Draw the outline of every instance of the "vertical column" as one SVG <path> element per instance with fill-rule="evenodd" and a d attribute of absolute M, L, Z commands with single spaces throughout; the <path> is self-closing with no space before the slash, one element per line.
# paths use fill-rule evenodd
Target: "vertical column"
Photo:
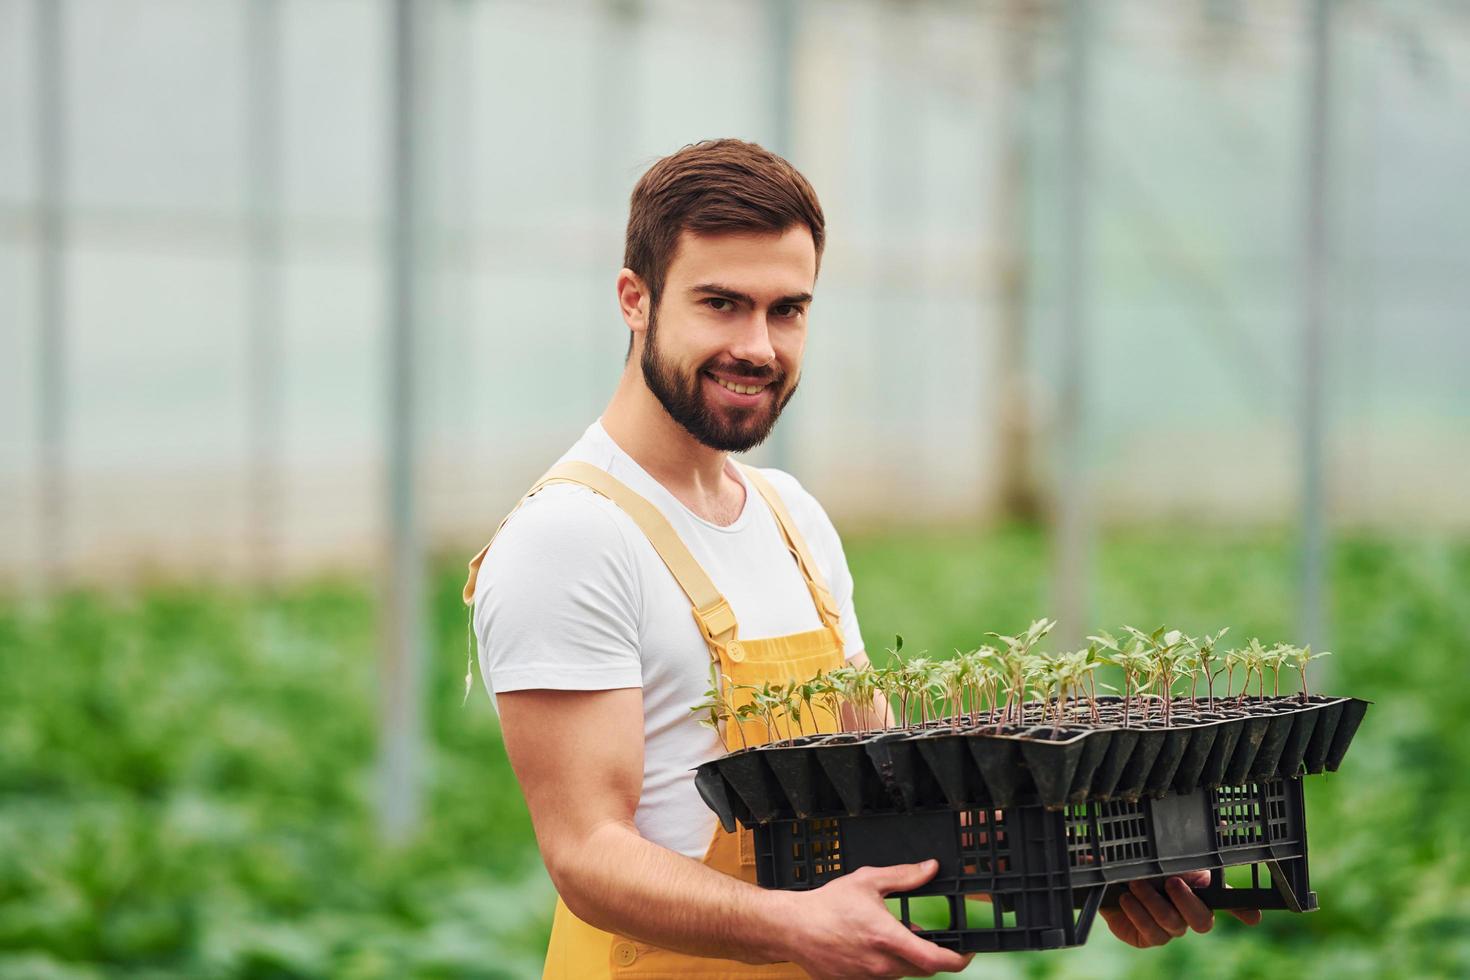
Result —
<path fill-rule="evenodd" d="M 980 277 L 993 276 L 998 282 L 999 311 L 994 384 L 981 387 L 986 400 L 981 409 L 995 418 L 998 430 L 996 462 L 997 495 L 1002 516 L 1015 520 L 1035 520 L 1039 510 L 1032 468 L 1032 427 L 1026 355 L 1030 245 L 1029 197 L 1031 150 L 1029 131 L 1035 38 L 1034 0 L 1010 0 L 996 18 L 1000 49 L 999 124 L 1001 158 L 994 188 L 996 254 L 993 261 L 984 249 L 988 267 Z"/>
<path fill-rule="evenodd" d="M 424 121 L 415 132 L 420 149 L 418 161 L 419 224 L 427 231 L 419 243 L 420 297 L 418 312 L 421 322 L 432 325 L 418 351 L 421 379 L 427 379 L 418 408 L 422 441 L 420 462 L 424 475 L 422 526 L 429 549 L 447 528 L 462 527 L 484 486 L 460 464 L 467 458 L 477 458 L 487 436 L 478 424 L 482 378 L 476 355 L 480 330 L 476 286 L 480 268 L 478 215 L 480 79 L 476 57 L 478 14 L 488 9 L 475 0 L 450 0 L 427 5 L 435 14 L 424 27 L 420 49 L 433 52 L 433 60 L 423 64 L 420 86 L 426 92 L 449 94 L 444 98 L 419 97 Z"/>
<path fill-rule="evenodd" d="M 1332 58 L 1332 0 L 1311 0 L 1310 47 L 1306 130 L 1303 322 L 1300 339 L 1299 442 L 1302 469 L 1300 508 L 1301 535 L 1299 631 L 1303 641 L 1320 649 L 1325 640 L 1324 583 L 1327 550 L 1323 466 L 1325 321 L 1328 314 L 1330 265 L 1329 246 L 1329 218 Z"/>
<path fill-rule="evenodd" d="M 480 271 L 479 262 L 478 184 L 481 176 L 479 156 L 480 77 L 476 55 L 475 19 L 478 5 L 474 0 L 456 0 L 447 32 L 451 49 L 447 58 L 450 81 L 446 86 L 455 94 L 447 106 L 446 121 L 435 144 L 440 162 L 454 168 L 445 174 L 446 191 L 454 198 L 442 205 L 447 213 L 437 213 L 435 224 L 441 226 L 450 213 L 456 217 L 451 234 L 454 283 L 446 288 L 444 327 L 452 324 L 450 361 L 462 366 L 455 385 L 457 397 L 447 406 L 459 423 L 453 430 L 457 438 L 472 436 L 475 431 L 472 389 L 480 380 L 473 369 L 473 359 L 462 355 L 473 348 L 472 336 L 478 328 L 476 277 Z M 464 147 L 463 152 L 451 152 L 450 147 Z"/>
<path fill-rule="evenodd" d="M 634 159 L 642 105 L 637 68 L 641 60 L 640 41 L 645 13 L 643 0 L 601 0 L 599 37 L 591 73 L 594 111 L 591 187 L 595 203 L 596 241 L 610 249 L 605 261 L 599 261 L 593 279 L 592 303 L 588 315 L 590 362 L 586 389 L 589 399 L 585 409 L 592 415 L 601 411 L 622 370 L 631 336 L 618 316 L 613 291 L 614 276 L 606 272 L 611 262 L 613 270 L 622 267 L 625 224 L 634 175 L 629 171 Z"/>
<path fill-rule="evenodd" d="M 395 0 L 392 5 L 389 137 L 390 195 L 388 258 L 388 353 L 387 482 L 389 538 L 380 673 L 380 749 L 378 794 L 380 830 L 385 840 L 398 843 L 411 835 L 418 823 L 421 809 L 422 721 L 422 662 L 425 643 L 424 584 L 417 487 L 416 265 L 419 243 L 419 202 L 415 119 L 420 109 L 418 86 L 418 17 L 415 0 Z"/>
<path fill-rule="evenodd" d="M 1066 29 L 1067 60 L 1062 151 L 1062 243 L 1060 259 L 1063 296 L 1058 375 L 1060 382 L 1057 428 L 1061 464 L 1054 489 L 1054 599 L 1059 628 L 1057 637 L 1064 646 L 1077 646 L 1086 632 L 1090 611 L 1089 587 L 1091 531 L 1087 377 L 1089 278 L 1089 182 L 1091 55 L 1092 10 L 1087 0 L 1068 0 Z"/>
<path fill-rule="evenodd" d="M 929 230 L 924 209 L 926 169 L 922 151 L 927 121 L 920 107 L 925 94 L 923 73 L 916 69 L 925 56 L 919 9 L 904 0 L 883 0 L 875 10 L 881 50 L 872 67 L 882 75 L 874 97 L 879 145 L 872 149 L 877 177 L 874 198 L 876 222 L 869 276 L 873 311 L 864 394 L 871 398 L 876 444 L 870 443 L 872 483 L 894 500 L 906 495 L 912 509 L 930 508 L 942 495 L 941 482 L 930 463 L 936 444 L 928 428 L 933 400 L 923 383 L 929 346 L 945 342 L 942 328 L 936 325 L 928 299 L 939 278 L 930 274 L 925 247 Z"/>
<path fill-rule="evenodd" d="M 1379 163 L 1381 149 L 1390 143 L 1380 122 L 1387 99 L 1382 92 L 1383 46 L 1351 29 L 1351 22 L 1340 22 L 1336 44 L 1337 77 L 1344 88 L 1345 101 L 1355 106 L 1355 125 L 1344 119 L 1337 133 L 1344 152 L 1339 154 L 1334 183 L 1342 192 L 1335 279 L 1339 298 L 1339 341 L 1333 352 L 1350 375 L 1341 379 L 1343 390 L 1352 392 L 1353 446 L 1351 465 L 1357 477 L 1352 487 L 1354 515 L 1376 514 L 1378 460 L 1374 459 L 1375 413 L 1379 335 L 1378 257 L 1381 234 L 1376 215 L 1380 204 Z M 1334 498 L 1340 502 L 1347 487 L 1334 487 Z M 1331 672 L 1331 660 L 1321 662 L 1325 675 Z"/>
<path fill-rule="evenodd" d="M 282 154 L 281 137 L 280 0 L 247 0 L 247 153 L 249 162 L 246 200 L 249 249 L 249 290 L 247 298 L 248 444 L 248 557 L 251 573 L 259 583 L 271 581 L 279 571 L 280 480 L 282 415 L 281 366 L 284 354 L 281 279 L 282 244 L 280 206 Z"/>
<path fill-rule="evenodd" d="M 792 0 L 767 0 L 772 65 L 770 77 L 771 151 L 788 159 L 793 151 L 793 67 L 796 12 Z M 771 466 L 787 471 L 791 470 L 793 463 L 792 453 L 794 412 L 772 430 L 769 441 Z"/>
<path fill-rule="evenodd" d="M 65 203 L 67 168 L 66 57 L 63 19 L 67 9 L 64 0 L 36 0 L 34 7 L 35 43 L 35 102 L 38 241 L 37 282 L 38 310 L 38 496 L 37 547 L 40 588 L 43 596 L 55 590 L 68 567 L 67 498 L 67 379 L 66 236 Z"/>

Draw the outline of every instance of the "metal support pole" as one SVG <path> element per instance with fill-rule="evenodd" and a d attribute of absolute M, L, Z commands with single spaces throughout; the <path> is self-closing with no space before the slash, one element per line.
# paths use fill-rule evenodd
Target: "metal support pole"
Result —
<path fill-rule="evenodd" d="M 58 587 L 68 565 L 66 439 L 67 431 L 67 299 L 65 273 L 66 239 L 65 201 L 67 169 L 64 13 L 64 0 L 36 0 L 34 7 L 35 51 L 38 243 L 38 420 L 39 426 L 37 552 L 41 596 L 47 596 Z"/>
<path fill-rule="evenodd" d="M 767 0 L 766 4 L 771 56 L 770 75 L 770 151 L 785 157 L 793 151 L 793 68 L 796 14 L 792 0 Z"/>
<path fill-rule="evenodd" d="M 994 193 L 996 250 L 993 268 L 982 270 L 981 282 L 988 276 L 996 280 L 999 300 L 995 367 L 992 385 L 982 387 L 984 414 L 997 420 L 996 478 L 1000 513 L 1009 520 L 1035 521 L 1039 509 L 1032 465 L 1032 425 L 1026 357 L 1030 247 L 1029 185 L 1031 149 L 1029 131 L 1030 103 L 1035 41 L 1033 0 L 1011 0 L 997 17 L 1000 48 L 1000 125 L 1001 155 Z"/>
<path fill-rule="evenodd" d="M 440 260 L 436 279 L 438 340 L 449 356 L 435 355 L 436 372 L 452 370 L 453 384 L 438 386 L 438 413 L 430 425 L 430 432 L 451 440 L 450 458 L 455 458 L 479 437 L 474 393 L 478 379 L 475 358 L 462 355 L 474 349 L 474 336 L 479 329 L 475 285 L 478 263 L 479 228 L 477 210 L 479 82 L 475 32 L 476 0 L 456 0 L 444 13 L 435 35 L 441 83 L 454 97 L 439 101 L 441 124 L 430 145 L 440 149 L 434 161 L 445 193 L 442 204 L 434 210 Z M 438 471 L 439 446 L 431 441 L 430 455 L 432 471 Z"/>
<path fill-rule="evenodd" d="M 795 37 L 795 12 L 793 0 L 766 0 L 771 42 L 771 151 L 787 159 L 793 151 L 793 69 Z M 795 422 L 792 412 L 784 424 L 777 423 L 770 436 L 770 466 L 790 472 L 793 462 L 791 425 Z"/>
<path fill-rule="evenodd" d="M 1323 471 L 1325 334 L 1329 300 L 1330 270 L 1328 215 L 1332 66 L 1332 0 L 1312 0 L 1306 160 L 1304 263 L 1304 304 L 1301 343 L 1299 430 L 1302 477 L 1300 506 L 1301 536 L 1300 637 L 1320 650 L 1327 640 L 1323 596 L 1327 549 Z"/>
<path fill-rule="evenodd" d="M 643 101 L 640 97 L 636 67 L 642 60 L 639 47 L 645 13 L 643 0 L 602 0 L 598 43 L 595 50 L 593 103 L 595 107 L 593 127 L 592 192 L 597 204 L 598 242 L 606 241 L 611 256 L 620 267 L 623 258 L 624 234 L 633 176 L 628 168 L 635 158 L 634 135 Z M 593 414 L 600 412 L 623 369 L 625 356 L 630 352 L 631 335 L 616 313 L 612 295 L 613 279 L 599 267 L 587 319 L 590 334 L 587 345 L 590 352 L 586 409 Z"/>
<path fill-rule="evenodd" d="M 1381 124 L 1386 99 L 1382 92 L 1381 49 L 1378 44 L 1350 43 L 1353 33 L 1342 31 L 1336 53 L 1342 83 L 1352 82 L 1347 97 L 1356 108 L 1357 128 L 1350 140 L 1345 124 L 1339 131 L 1339 141 L 1354 146 L 1345 160 L 1340 156 L 1335 176 L 1337 187 L 1352 189 L 1343 195 L 1342 223 L 1352 229 L 1346 234 L 1340 229 L 1335 237 L 1351 251 L 1351 261 L 1347 263 L 1343 245 L 1335 252 L 1341 314 L 1351 313 L 1351 336 L 1347 336 L 1349 324 L 1339 315 L 1340 356 L 1351 364 L 1351 377 L 1344 380 L 1346 389 L 1354 393 L 1352 412 L 1355 422 L 1353 467 L 1364 477 L 1354 486 L 1356 514 L 1375 514 L 1375 473 L 1379 472 L 1374 452 L 1374 421 L 1378 398 L 1376 368 L 1381 353 L 1379 331 L 1378 244 L 1382 236 L 1376 220 L 1381 202 L 1378 177 L 1380 148 L 1391 143 Z M 1320 665 L 1329 668 L 1323 675 L 1330 674 L 1331 659 Z"/>
<path fill-rule="evenodd" d="M 251 0 L 247 4 L 247 150 L 249 157 L 247 208 L 249 251 L 249 292 L 247 298 L 248 445 L 248 547 L 250 571 L 258 582 L 270 582 L 278 571 L 278 544 L 280 505 L 280 448 L 282 425 L 281 367 L 284 351 L 281 281 L 282 241 L 280 202 L 282 155 L 281 139 L 280 18 L 279 0 Z"/>
<path fill-rule="evenodd" d="M 391 197 L 388 281 L 389 290 L 388 435 L 389 554 L 387 563 L 386 606 L 380 674 L 380 735 L 379 812 L 381 834 L 389 842 L 401 842 L 415 831 L 421 811 L 421 767 L 423 759 L 422 664 L 425 644 L 424 581 L 416 487 L 416 372 L 415 315 L 417 311 L 416 266 L 418 235 L 417 153 L 416 148 L 418 37 L 414 0 L 397 0 L 393 3 L 390 132 Z"/>
<path fill-rule="evenodd" d="M 923 507 L 942 494 L 941 483 L 927 457 L 927 424 L 933 399 L 926 386 L 893 384 L 890 379 L 921 378 L 928 367 L 923 350 L 943 335 L 932 318 L 925 316 L 925 299 L 931 295 L 933 278 L 926 264 L 907 261 L 922 249 L 924 215 L 922 205 L 926 172 L 920 150 L 923 140 L 922 118 L 912 109 L 922 75 L 916 68 L 925 56 L 923 35 L 914 5 L 906 0 L 883 0 L 873 12 L 883 45 L 871 68 L 882 80 L 876 95 L 877 125 L 884 136 L 875 151 L 875 229 L 866 274 L 871 311 L 864 333 L 863 351 L 852 367 L 860 395 L 853 407 L 873 419 L 865 451 L 870 460 L 868 493 L 905 493 Z M 894 325 L 903 324 L 905 343 L 892 344 Z"/>
<path fill-rule="evenodd" d="M 1055 486 L 1054 593 L 1059 639 L 1067 647 L 1079 645 L 1090 620 L 1090 562 L 1091 528 L 1087 380 L 1087 323 L 1089 295 L 1089 215 L 1088 211 L 1091 13 L 1088 0 L 1070 0 L 1067 10 L 1067 60 L 1062 151 L 1063 240 L 1060 255 L 1062 290 L 1062 324 L 1058 371 L 1060 382 L 1057 427 L 1061 461 Z"/>

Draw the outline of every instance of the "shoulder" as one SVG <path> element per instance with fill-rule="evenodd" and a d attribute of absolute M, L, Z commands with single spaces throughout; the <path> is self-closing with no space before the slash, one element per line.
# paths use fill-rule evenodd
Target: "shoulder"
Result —
<path fill-rule="evenodd" d="M 629 573 L 633 570 L 633 554 L 625 515 L 616 505 L 585 487 L 570 485 L 547 486 L 519 507 L 509 518 L 492 543 L 486 558 L 486 569 L 499 578 L 524 574 L 529 566 L 563 568 L 570 566 L 583 569 L 615 566 Z"/>
<path fill-rule="evenodd" d="M 613 514 L 621 512 L 612 502 L 586 487 L 570 484 L 554 484 L 545 487 L 523 503 L 509 519 L 501 533 L 501 537 L 511 534 L 561 538 L 586 533 L 602 536 L 617 535 Z"/>
<path fill-rule="evenodd" d="M 482 672 L 494 693 L 531 689 L 595 690 L 641 686 L 640 650 L 641 582 L 636 561 L 615 516 L 598 497 L 581 487 L 547 487 L 521 505 L 496 536 L 482 563 L 474 594 L 473 625 L 479 647 Z"/>
<path fill-rule="evenodd" d="M 785 471 L 773 468 L 762 468 L 748 467 L 756 470 L 774 488 L 799 528 L 814 543 L 837 538 L 836 530 L 822 505 L 800 482 L 796 477 Z"/>
<path fill-rule="evenodd" d="M 783 502 L 794 517 L 799 517 L 798 512 L 821 514 L 825 519 L 825 511 L 817 500 L 800 482 L 796 477 L 785 471 L 773 468 L 758 467 L 747 467 L 748 470 L 754 470 L 768 481 L 780 496 Z"/>

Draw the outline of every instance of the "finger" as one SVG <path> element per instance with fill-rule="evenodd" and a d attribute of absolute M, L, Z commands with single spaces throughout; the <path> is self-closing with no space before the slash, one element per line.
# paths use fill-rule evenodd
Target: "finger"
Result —
<path fill-rule="evenodd" d="M 1182 936 L 1189 930 L 1183 918 L 1170 901 L 1154 887 L 1152 881 L 1136 880 L 1129 883 L 1130 892 L 1140 901 L 1161 928 L 1170 935 L 1176 938 Z"/>
<path fill-rule="evenodd" d="M 933 878 L 938 870 L 938 860 L 931 859 L 914 864 L 898 865 L 880 867 L 872 867 L 865 869 L 868 881 L 880 894 L 885 896 L 893 892 L 908 891 L 918 887 Z"/>
<path fill-rule="evenodd" d="M 900 932 L 894 936 L 886 951 L 906 961 L 912 966 L 912 971 L 906 971 L 903 975 L 927 975 L 940 972 L 957 972 L 965 968 L 972 956 L 954 952 L 908 932 Z"/>
<path fill-rule="evenodd" d="M 960 954 L 945 950 L 956 958 L 952 961 L 948 960 L 938 963 L 916 963 L 908 961 L 906 957 L 898 959 L 899 965 L 893 975 L 897 977 L 926 977 L 963 972 L 970 964 L 974 957 L 974 953 Z"/>
<path fill-rule="evenodd" d="M 1165 944 L 1169 938 L 1137 899 L 1130 894 L 1125 894 L 1119 897 L 1119 909 L 1127 920 L 1136 940 L 1135 945 L 1139 948 L 1148 948 Z"/>
<path fill-rule="evenodd" d="M 864 964 L 862 968 L 879 980 L 902 980 L 906 975 L 905 971 L 910 968 L 900 958 L 885 954 L 880 960 Z"/>
<path fill-rule="evenodd" d="M 1163 945 L 1171 939 L 1157 923 L 1137 898 L 1130 894 L 1123 894 L 1119 900 L 1119 907 L 1128 918 L 1139 938 L 1138 948 Z"/>
<path fill-rule="evenodd" d="M 1209 886 L 1211 873 L 1207 870 L 1200 870 L 1198 871 L 1183 872 L 1175 877 L 1183 879 L 1184 883 L 1192 889 L 1199 889 Z"/>
<path fill-rule="evenodd" d="M 1260 910 L 1252 909 L 1244 910 L 1230 910 L 1230 914 L 1246 924 L 1251 926 L 1258 925 L 1261 921 L 1261 914 Z"/>
<path fill-rule="evenodd" d="M 1175 907 L 1190 927 L 1200 934 L 1209 932 L 1214 924 L 1214 913 L 1194 892 L 1184 879 L 1176 876 L 1167 880 L 1165 888 Z"/>
<path fill-rule="evenodd" d="M 1118 908 L 1112 907 L 1100 909 L 1100 913 L 1111 931 L 1120 941 L 1137 948 L 1143 948 L 1144 944 L 1140 940 L 1136 929 L 1123 911 Z"/>
<path fill-rule="evenodd" d="M 955 973 L 965 970 L 974 954 L 961 954 L 922 940 L 917 940 L 927 948 L 903 951 L 902 958 L 912 965 L 903 972 L 903 976 L 926 976 L 938 973 Z"/>
<path fill-rule="evenodd" d="M 905 962 L 899 957 L 888 956 L 884 959 L 880 967 L 876 970 L 874 975 L 882 980 L 901 980 L 910 975 L 913 967 Z"/>

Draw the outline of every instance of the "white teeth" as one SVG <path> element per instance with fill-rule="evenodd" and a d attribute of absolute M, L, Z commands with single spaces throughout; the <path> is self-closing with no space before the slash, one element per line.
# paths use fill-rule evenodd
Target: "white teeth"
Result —
<path fill-rule="evenodd" d="M 735 384 L 727 382 L 717 377 L 713 377 L 719 384 L 729 390 L 742 394 L 753 394 L 758 393 L 764 389 L 765 385 L 755 386 L 751 386 Z"/>

